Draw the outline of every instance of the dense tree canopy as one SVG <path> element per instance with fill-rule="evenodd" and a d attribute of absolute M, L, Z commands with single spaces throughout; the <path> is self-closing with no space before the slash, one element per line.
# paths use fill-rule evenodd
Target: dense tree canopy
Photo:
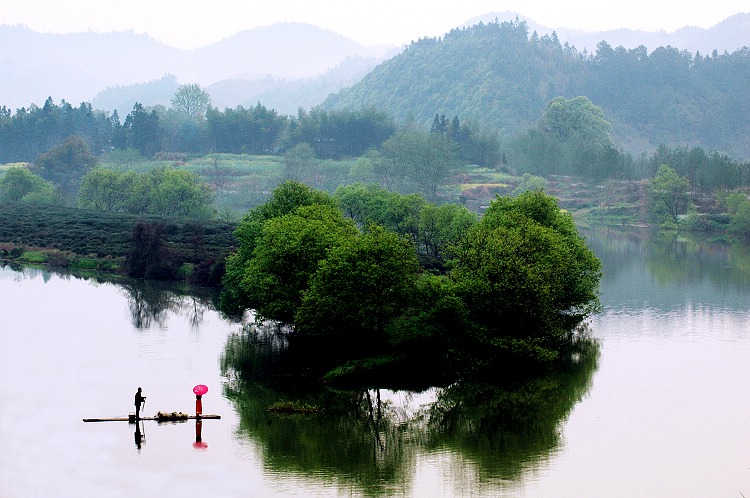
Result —
<path fill-rule="evenodd" d="M 613 145 L 609 135 L 611 126 L 605 118 L 601 107 L 594 105 L 585 95 L 569 99 L 562 97 L 556 97 L 549 102 L 546 107 L 540 123 L 541 128 L 565 141 L 585 141 L 598 146 Z"/>
<path fill-rule="evenodd" d="M 343 217 L 340 211 L 330 206 L 313 204 L 309 206 L 301 206 L 288 214 L 270 219 L 265 222 L 251 259 L 244 268 L 241 283 L 243 292 L 252 299 L 246 306 L 254 308 L 261 317 L 292 323 L 302 300 L 303 292 L 308 289 L 310 277 L 314 274 L 320 261 L 325 260 L 331 250 L 355 235 L 356 230 L 353 223 Z"/>
<path fill-rule="evenodd" d="M 517 137 L 510 144 L 511 161 L 521 172 L 539 174 L 558 174 L 605 178 L 610 177 L 622 178 L 636 176 L 634 162 L 632 157 L 619 151 L 610 135 L 611 124 L 606 120 L 602 109 L 582 95 L 571 99 L 557 97 L 549 101 L 543 114 L 536 127 Z"/>
<path fill-rule="evenodd" d="M 374 169 L 375 175 L 381 183 L 389 188 L 400 190 L 415 190 L 420 192 L 431 201 L 437 201 L 439 188 L 447 183 L 456 170 L 459 163 L 459 145 L 449 134 L 436 131 L 428 133 L 404 126 L 382 144 L 382 155 L 376 162 Z"/>
<path fill-rule="evenodd" d="M 561 44 L 555 35 L 534 36 L 524 22 L 491 22 L 453 30 L 440 38 L 426 38 L 413 42 L 399 55 L 381 64 L 360 82 L 329 97 L 324 104 L 325 109 L 351 109 L 374 104 L 391 113 L 400 121 L 412 116 L 418 124 L 428 128 L 437 112 L 494 127 L 505 141 L 533 127 L 548 102 L 558 96 L 569 98 L 584 96 L 601 106 L 613 125 L 612 134 L 632 152 L 641 153 L 645 144 L 674 146 L 693 143 L 711 150 L 724 150 L 736 157 L 750 158 L 750 146 L 744 138 L 750 129 L 750 102 L 745 97 L 750 71 L 750 49 L 745 47 L 730 54 L 694 55 L 673 47 L 657 47 L 650 54 L 644 46 L 631 49 L 600 43 L 595 53 L 589 54 Z"/>
<path fill-rule="evenodd" d="M 573 326 L 598 309 L 597 289 L 601 272 L 600 263 L 578 234 L 570 215 L 560 210 L 553 198 L 536 189 L 514 199 L 498 198 L 479 222 L 460 208 L 437 207 L 423 200 L 416 217 L 416 231 L 434 232 L 416 239 L 375 222 L 405 197 L 387 197 L 380 189 L 361 185 L 336 192 L 343 205 L 340 209 L 332 198 L 289 181 L 276 190 L 270 202 L 250 212 L 236 232 L 241 247 L 228 259 L 223 304 L 236 312 L 252 307 L 260 317 L 281 320 L 293 328 L 292 338 L 327 351 L 304 359 L 316 368 L 332 368 L 344 362 L 370 358 L 376 364 L 404 361 L 430 362 L 455 374 L 481 371 L 483 375 L 494 375 L 515 365 L 537 366 L 554 362 L 570 341 Z M 430 273 L 419 267 L 419 240 L 424 252 L 451 255 L 451 271 Z"/>
<path fill-rule="evenodd" d="M 252 210 L 247 214 L 239 225 L 235 233 L 240 246 L 227 258 L 226 267 L 226 272 L 223 280 L 224 288 L 221 298 L 221 305 L 224 310 L 231 313 L 240 313 L 249 308 L 249 303 L 256 303 L 256 298 L 244 282 L 244 276 L 248 266 L 263 235 L 264 226 L 267 221 L 292 213 L 300 207 L 314 205 L 335 207 L 336 203 L 331 197 L 322 192 L 314 190 L 299 182 L 287 181 L 277 187 L 268 201 Z"/>
<path fill-rule="evenodd" d="M 215 194 L 212 188 L 200 180 L 196 174 L 184 170 L 159 167 L 142 174 L 130 171 L 118 172 L 102 168 L 97 168 L 88 173 L 83 179 L 78 199 L 78 203 L 80 207 L 105 211 L 201 218 L 211 218 L 214 213 L 213 203 Z"/>
<path fill-rule="evenodd" d="M 384 335 L 386 326 L 402 313 L 403 308 L 414 298 L 419 265 L 413 247 L 406 239 L 377 225 L 371 225 L 364 233 L 357 237 L 348 238 L 332 249 L 311 277 L 309 289 L 305 291 L 302 304 L 294 318 L 299 334 L 311 336 L 323 335 L 337 337 L 341 340 L 356 344 L 356 349 L 371 355 L 385 344 Z"/>
<path fill-rule="evenodd" d="M 600 262 L 578 234 L 571 216 L 559 209 L 554 199 L 540 191 L 529 191 L 516 198 L 501 198 L 493 202 L 484 217 L 454 249 L 453 269 L 449 275 L 476 325 L 474 340 L 478 348 L 491 356 L 526 357 L 537 361 L 553 359 L 568 336 L 570 326 L 598 309 L 598 285 L 601 274 Z"/>

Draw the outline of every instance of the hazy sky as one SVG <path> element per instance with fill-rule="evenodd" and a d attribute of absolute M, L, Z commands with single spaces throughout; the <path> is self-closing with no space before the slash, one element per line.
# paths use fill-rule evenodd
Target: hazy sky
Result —
<path fill-rule="evenodd" d="M 737 12 L 750 12 L 750 0 L 728 0 L 661 2 L 657 0 L 620 0 L 613 2 L 598 0 L 377 0 L 370 2 L 347 0 L 16 0 L 0 0 L 0 24 L 23 24 L 36 31 L 57 33 L 91 31 L 99 32 L 133 30 L 137 33 L 145 33 L 162 42 L 184 48 L 200 46 L 226 38 L 241 30 L 281 22 L 305 22 L 329 29 L 365 45 L 380 44 L 404 44 L 424 36 L 440 35 L 474 17 L 493 12 L 512 11 L 550 27 L 569 27 L 596 31 L 623 27 L 653 31 L 661 30 L 672 31 L 686 25 L 708 28 Z"/>

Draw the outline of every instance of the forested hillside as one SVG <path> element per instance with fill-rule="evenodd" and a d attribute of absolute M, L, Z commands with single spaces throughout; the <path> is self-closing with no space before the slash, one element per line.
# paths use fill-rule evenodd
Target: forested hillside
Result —
<path fill-rule="evenodd" d="M 525 22 L 492 22 L 454 30 L 439 39 L 425 38 L 413 43 L 399 55 L 383 63 L 356 85 L 328 98 L 324 104 L 328 110 L 374 106 L 392 113 L 397 120 L 411 118 L 426 126 L 439 114 L 452 115 L 498 129 L 503 138 L 509 139 L 535 125 L 550 100 L 557 96 L 573 97 L 583 95 L 602 108 L 611 125 L 614 138 L 632 152 L 650 151 L 660 144 L 671 146 L 694 145 L 721 150 L 738 157 L 750 158 L 750 101 L 747 97 L 750 86 L 750 50 L 746 47 L 731 53 L 694 54 L 671 47 L 661 47 L 650 52 L 644 47 L 627 49 L 600 42 L 595 53 L 579 52 L 575 47 L 561 43 L 555 34 L 541 37 L 529 31 Z"/>

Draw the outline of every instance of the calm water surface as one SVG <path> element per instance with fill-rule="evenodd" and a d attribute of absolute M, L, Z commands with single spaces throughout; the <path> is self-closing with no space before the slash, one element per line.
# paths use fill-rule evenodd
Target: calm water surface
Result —
<path fill-rule="evenodd" d="M 603 312 L 592 319 L 589 328 L 601 347 L 595 366 L 579 376 L 547 385 L 565 388 L 555 413 L 545 418 L 546 405 L 528 418 L 536 421 L 531 426 L 498 431 L 468 415 L 458 431 L 444 432 L 441 424 L 430 424 L 428 404 L 441 394 L 435 390 L 418 394 L 382 392 L 389 418 L 376 430 L 356 419 L 324 417 L 269 417 L 263 410 L 267 393 L 252 391 L 237 399 L 219 365 L 229 342 L 241 332 L 241 325 L 221 318 L 204 299 L 180 296 L 154 285 L 104 283 L 35 270 L 0 269 L 0 441 L 0 498 L 49 497 L 358 496 L 364 494 L 423 496 L 634 496 L 695 497 L 750 496 L 750 257 L 745 248 L 620 232 L 590 232 L 586 237 L 605 265 L 602 293 Z M 82 418 L 122 416 L 133 410 L 133 394 L 140 385 L 147 397 L 146 416 L 159 410 L 192 412 L 194 405 L 193 385 L 200 383 L 210 386 L 203 400 L 204 413 L 221 414 L 221 420 L 205 420 L 200 430 L 205 449 L 196 444 L 196 423 L 144 423 L 140 449 L 135 444 L 135 426 L 124 422 L 83 423 Z"/>

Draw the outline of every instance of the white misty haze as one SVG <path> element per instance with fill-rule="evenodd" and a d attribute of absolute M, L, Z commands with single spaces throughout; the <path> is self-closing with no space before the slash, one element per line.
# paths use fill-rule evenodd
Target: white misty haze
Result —
<path fill-rule="evenodd" d="M 53 33 L 131 31 L 146 34 L 164 43 L 181 48 L 193 48 L 209 44 L 231 36 L 240 31 L 279 22 L 306 22 L 348 37 L 366 46 L 380 44 L 401 45 L 424 36 L 438 36 L 474 17 L 495 12 L 512 11 L 551 28 L 565 27 L 591 31 L 627 28 L 651 31 L 673 31 L 687 25 L 708 28 L 737 13 L 750 11 L 749 0 L 658 2 L 651 0 L 631 0 L 615 3 L 598 0 L 541 1 L 537 0 L 466 0 L 455 2 L 441 2 L 439 6 L 433 1 L 381 0 L 377 2 L 353 2 L 349 0 L 275 0 L 271 2 L 250 2 L 234 0 L 67 0 L 0 0 L 0 24 L 23 24 L 35 31 Z"/>

